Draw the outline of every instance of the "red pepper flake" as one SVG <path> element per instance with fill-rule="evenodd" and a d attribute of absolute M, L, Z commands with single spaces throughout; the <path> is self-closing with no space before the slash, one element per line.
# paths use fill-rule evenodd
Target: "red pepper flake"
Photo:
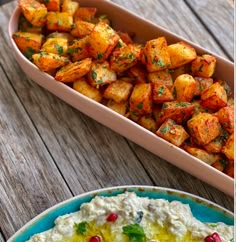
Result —
<path fill-rule="evenodd" d="M 214 234 L 208 236 L 204 239 L 205 241 L 206 242 L 222 242 L 222 241 L 219 235 L 217 234 L 219 233 L 214 232 L 216 233 L 212 233 Z"/>
<path fill-rule="evenodd" d="M 94 236 L 90 238 L 89 241 L 90 242 L 100 242 L 101 240 L 99 236 Z"/>
<path fill-rule="evenodd" d="M 111 213 L 107 218 L 108 223 L 109 222 L 113 222 L 117 220 L 118 216 L 116 213 Z"/>

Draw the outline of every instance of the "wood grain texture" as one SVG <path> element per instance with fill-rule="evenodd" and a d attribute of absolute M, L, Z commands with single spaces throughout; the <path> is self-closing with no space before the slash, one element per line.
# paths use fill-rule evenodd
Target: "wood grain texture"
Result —
<path fill-rule="evenodd" d="M 5 242 L 6 240 L 4 238 L 2 233 L 0 233 L 0 242 Z"/>

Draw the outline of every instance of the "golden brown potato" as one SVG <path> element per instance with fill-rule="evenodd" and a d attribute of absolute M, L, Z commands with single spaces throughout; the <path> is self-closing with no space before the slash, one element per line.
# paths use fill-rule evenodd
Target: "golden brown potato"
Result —
<path fill-rule="evenodd" d="M 227 95 L 225 90 L 224 87 L 219 84 L 219 82 L 215 82 L 217 83 L 214 83 L 209 87 L 204 90 L 201 95 L 201 104 L 203 107 L 211 109 L 215 111 L 219 110 L 221 108 L 226 106 L 227 104 Z"/>
<path fill-rule="evenodd" d="M 92 59 L 90 58 L 86 58 L 86 59 L 72 63 L 69 64 L 61 68 L 56 74 L 55 78 L 57 81 L 66 82 L 73 82 L 79 79 L 88 73 L 91 67 L 92 63 Z"/>
<path fill-rule="evenodd" d="M 121 103 L 117 103 L 111 99 L 107 102 L 106 106 L 112 110 L 124 116 L 126 115 L 128 103 L 127 102 Z"/>
<path fill-rule="evenodd" d="M 199 145 L 205 145 L 209 143 L 213 140 L 218 136 L 220 135 L 220 131 L 221 127 L 219 121 L 217 117 L 211 114 L 207 113 L 199 113 L 199 114 L 193 117 L 189 120 L 188 119 L 187 124 L 189 131 L 190 135 L 194 138 L 195 143 Z"/>
<path fill-rule="evenodd" d="M 221 86 L 223 86 L 227 95 L 227 97 L 231 97 L 233 93 L 232 92 L 231 88 L 228 83 L 222 80 L 217 80 L 214 82 L 219 82 Z"/>
<path fill-rule="evenodd" d="M 132 84 L 121 80 L 117 80 L 108 85 L 103 94 L 104 98 L 111 99 L 116 102 L 119 103 L 123 103 L 127 101 L 132 90 L 133 86 Z"/>
<path fill-rule="evenodd" d="M 173 80 L 171 75 L 168 70 L 165 70 L 156 72 L 148 73 L 147 77 L 149 81 L 150 82 L 154 82 L 152 83 L 156 82 L 162 84 L 163 84 L 169 88 L 170 90 L 173 86 Z"/>
<path fill-rule="evenodd" d="M 141 115 L 148 114 L 152 113 L 152 87 L 151 83 L 139 83 L 134 86 L 133 90 L 129 99 L 130 111 L 135 114 Z"/>
<path fill-rule="evenodd" d="M 193 116 L 194 116 L 200 113 L 213 113 L 212 111 L 205 108 L 201 106 L 200 100 L 193 100 L 191 103 L 195 106 Z"/>
<path fill-rule="evenodd" d="M 66 12 L 73 16 L 74 16 L 75 13 L 79 7 L 79 3 L 77 1 L 71 0 L 63 0 L 62 5 L 62 12 Z"/>
<path fill-rule="evenodd" d="M 234 133 L 232 133 L 227 140 L 224 146 L 222 147 L 221 152 L 230 160 L 234 160 Z"/>
<path fill-rule="evenodd" d="M 70 32 L 73 26 L 73 19 L 72 15 L 66 12 L 48 12 L 47 17 L 47 29 L 51 31 L 55 31 Z"/>
<path fill-rule="evenodd" d="M 72 30 L 71 29 L 71 34 L 73 37 L 82 38 L 90 34 L 91 32 L 95 26 L 93 23 L 90 23 L 86 21 L 81 20 L 77 20 L 75 23 L 75 24 Z"/>
<path fill-rule="evenodd" d="M 171 101 L 175 100 L 174 99 L 174 98 L 170 90 L 165 85 L 160 83 L 155 82 L 151 84 L 153 84 L 153 102 L 156 103 L 161 103 Z"/>
<path fill-rule="evenodd" d="M 33 25 L 38 27 L 42 27 L 43 26 L 46 24 L 47 10 L 47 9 L 44 4 L 42 4 L 35 0 L 19 0 L 18 3 L 19 6 L 23 13 L 23 14 L 28 21 Z"/>
<path fill-rule="evenodd" d="M 121 39 L 126 45 L 134 43 L 133 42 L 131 34 L 124 32 L 120 30 L 118 30 L 117 33 L 120 37 Z"/>
<path fill-rule="evenodd" d="M 128 69 L 128 76 L 132 78 L 134 83 L 136 84 L 140 83 L 144 83 L 148 82 L 147 78 L 147 74 L 146 69 L 143 67 L 144 66 L 138 63 L 134 66 Z"/>
<path fill-rule="evenodd" d="M 194 94 L 194 96 L 200 96 L 203 90 L 204 90 L 209 87 L 213 84 L 213 80 L 212 78 L 198 77 L 194 77 L 194 79 L 196 82 L 196 86 Z"/>
<path fill-rule="evenodd" d="M 201 77 L 211 77 L 213 74 L 215 70 L 216 64 L 216 59 L 214 56 L 207 54 L 203 54 L 205 55 L 199 56 L 198 55 L 196 59 L 192 61 L 191 66 L 191 68 L 193 75 Z"/>
<path fill-rule="evenodd" d="M 41 34 L 42 32 L 42 27 L 33 26 L 23 15 L 20 15 L 19 20 L 19 32 L 26 32 L 30 33 Z"/>
<path fill-rule="evenodd" d="M 224 172 L 225 173 L 229 176 L 233 178 L 234 178 L 234 162 L 232 162 L 228 164 L 225 169 Z"/>
<path fill-rule="evenodd" d="M 86 22 L 91 22 L 94 18 L 97 11 L 97 9 L 95 8 L 83 7 L 79 7 L 76 11 L 74 15 L 74 19 L 75 21 L 79 20 L 88 21 Z"/>
<path fill-rule="evenodd" d="M 205 145 L 204 146 L 205 150 L 206 150 L 211 153 L 220 153 L 221 151 L 222 146 L 223 144 L 223 140 L 221 136 L 219 136 L 217 137 L 209 143 Z"/>
<path fill-rule="evenodd" d="M 60 0 L 45 0 L 43 1 L 48 11 L 52 11 L 59 12 L 60 10 Z"/>
<path fill-rule="evenodd" d="M 91 66 L 91 68 L 88 74 L 88 80 L 92 86 L 96 86 L 97 87 L 105 85 L 113 82 L 117 80 L 117 78 L 116 73 L 112 70 L 111 69 L 108 62 L 106 61 L 102 62 L 104 63 L 93 62 Z"/>
<path fill-rule="evenodd" d="M 141 48 L 141 46 L 136 44 L 128 44 L 130 45 L 123 46 L 120 48 L 116 48 L 112 53 L 110 57 L 110 61 L 111 69 L 112 69 L 118 73 L 121 73 L 127 70 L 131 67 L 137 64 L 137 63 L 139 59 Z"/>
<path fill-rule="evenodd" d="M 179 75 L 186 74 L 191 74 L 190 65 L 190 63 L 188 63 L 188 64 L 180 66 L 174 69 L 170 70 L 169 69 L 169 73 L 171 74 L 173 80 L 175 80 Z"/>
<path fill-rule="evenodd" d="M 108 25 L 104 23 L 100 22 L 95 25 L 95 26 L 93 30 L 88 37 L 87 43 L 88 43 L 90 49 L 89 49 L 91 56 L 101 62 L 105 61 L 111 53 L 117 44 L 120 38 L 118 34 Z"/>
<path fill-rule="evenodd" d="M 223 108 L 222 108 L 217 112 L 217 116 L 219 120 L 219 121 L 224 129 L 226 129 L 229 133 L 233 133 L 234 131 L 234 104 L 231 105 Z"/>
<path fill-rule="evenodd" d="M 41 48 L 41 51 L 49 53 L 52 53 L 57 54 L 61 56 L 61 55 L 65 55 L 67 54 L 68 46 L 68 40 L 65 38 L 57 37 L 55 38 L 48 38 L 44 43 Z"/>
<path fill-rule="evenodd" d="M 23 32 L 16 32 L 13 34 L 13 38 L 20 51 L 29 59 L 31 59 L 33 54 L 38 53 L 40 50 L 42 43 L 43 39 L 43 35 L 39 34 Z"/>
<path fill-rule="evenodd" d="M 169 54 L 167 50 L 167 43 L 165 37 L 159 37 L 159 38 L 147 41 L 144 48 L 143 47 L 142 55 L 141 59 L 144 65 L 146 65 L 147 71 L 150 72 L 154 72 L 169 68 L 170 64 L 170 59 Z"/>
<path fill-rule="evenodd" d="M 174 82 L 173 89 L 173 95 L 176 99 L 178 101 L 186 102 L 190 102 L 193 98 L 196 87 L 196 82 L 192 76 L 188 74 L 183 74 L 179 76 L 178 76 Z"/>
<path fill-rule="evenodd" d="M 228 165 L 228 161 L 221 158 L 220 159 L 216 161 L 212 164 L 212 168 L 213 167 L 222 172 L 223 172 Z"/>
<path fill-rule="evenodd" d="M 157 130 L 156 134 L 164 139 L 177 146 L 181 146 L 184 141 L 189 137 L 188 133 L 186 132 L 182 125 L 180 125 L 176 124 L 174 120 L 168 119 L 160 126 L 161 127 Z"/>
<path fill-rule="evenodd" d="M 182 41 L 177 43 L 169 45 L 167 49 L 170 57 L 171 64 L 169 68 L 170 69 L 174 69 L 181 66 L 186 64 L 194 60 L 197 56 L 196 52 L 194 48 L 188 44 Z"/>
<path fill-rule="evenodd" d="M 48 72 L 49 72 L 63 66 L 67 65 L 70 61 L 68 58 L 60 56 L 61 55 L 51 53 L 41 52 L 40 53 L 34 54 L 32 55 L 33 61 L 36 66 L 43 71 Z"/>
<path fill-rule="evenodd" d="M 152 117 L 149 115 L 144 115 L 146 116 L 142 116 L 138 121 L 138 124 L 147 129 L 151 131 L 152 132 L 156 132 L 157 128 L 157 126 L 156 122 L 153 117 Z"/>
<path fill-rule="evenodd" d="M 99 89 L 96 88 L 89 85 L 85 79 L 86 78 L 81 78 L 73 82 L 73 89 L 74 89 L 80 93 L 88 97 L 89 98 L 94 100 L 98 102 L 101 102 L 102 99 L 102 95 Z"/>

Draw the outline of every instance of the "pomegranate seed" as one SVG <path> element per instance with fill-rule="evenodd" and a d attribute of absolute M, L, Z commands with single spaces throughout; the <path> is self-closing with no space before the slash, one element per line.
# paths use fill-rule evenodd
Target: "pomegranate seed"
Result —
<path fill-rule="evenodd" d="M 111 213 L 107 218 L 108 223 L 109 222 L 113 222 L 117 220 L 116 219 L 118 218 L 118 215 L 115 213 Z"/>
<path fill-rule="evenodd" d="M 222 241 L 219 235 L 217 234 L 219 233 L 214 232 L 213 234 L 208 236 L 204 239 L 205 241 L 206 242 L 222 242 Z"/>
<path fill-rule="evenodd" d="M 89 241 L 90 242 L 100 242 L 101 240 L 99 236 L 94 236 L 90 238 Z"/>

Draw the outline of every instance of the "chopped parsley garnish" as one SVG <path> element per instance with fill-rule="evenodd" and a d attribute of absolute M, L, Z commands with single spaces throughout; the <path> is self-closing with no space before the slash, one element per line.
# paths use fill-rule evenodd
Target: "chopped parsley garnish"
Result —
<path fill-rule="evenodd" d="M 43 51 L 41 52 L 40 53 L 41 58 L 42 56 L 46 56 L 47 54 L 48 53 Z"/>
<path fill-rule="evenodd" d="M 137 108 L 141 110 L 143 107 L 143 102 L 139 102 L 137 105 Z"/>
<path fill-rule="evenodd" d="M 87 231 L 87 227 L 88 223 L 85 221 L 82 222 L 78 224 L 75 223 L 76 231 L 78 234 L 82 234 L 82 235 Z"/>
<path fill-rule="evenodd" d="M 32 56 L 35 52 L 35 50 L 30 47 L 29 46 L 26 50 L 25 55 L 28 59 L 32 59 Z"/>
<path fill-rule="evenodd" d="M 164 87 L 162 86 L 163 87 L 159 87 L 158 92 L 158 96 L 162 96 L 164 93 Z"/>
<path fill-rule="evenodd" d="M 54 46 L 56 49 L 59 55 L 62 55 L 63 53 L 63 47 L 57 44 L 54 45 Z"/>
<path fill-rule="evenodd" d="M 96 80 L 96 84 L 102 84 L 104 82 L 102 80 L 98 80 L 97 82 Z"/>
<path fill-rule="evenodd" d="M 175 105 L 176 108 L 181 107 L 188 107 L 186 106 L 190 103 L 184 102 L 180 102 Z"/>
<path fill-rule="evenodd" d="M 167 126 L 165 126 L 161 128 L 160 131 L 163 135 L 164 134 L 168 132 L 169 131 L 169 127 Z"/>
<path fill-rule="evenodd" d="M 70 48 L 67 50 L 67 54 L 72 55 L 70 54 L 76 53 L 80 50 L 82 50 L 82 48 L 78 47 L 76 48 Z"/>
<path fill-rule="evenodd" d="M 51 1 L 49 0 L 44 0 L 43 2 L 46 4 L 47 4 Z"/>
<path fill-rule="evenodd" d="M 98 53 L 98 57 L 97 55 L 98 60 L 102 59 L 104 55 L 103 53 Z"/>
<path fill-rule="evenodd" d="M 95 80 L 97 78 L 97 74 L 93 69 L 91 75 L 92 75 L 92 79 Z"/>
<path fill-rule="evenodd" d="M 155 59 L 157 58 L 155 57 L 152 62 L 152 64 L 154 64 L 158 66 L 163 67 L 165 66 L 163 62 L 159 59 Z"/>
<path fill-rule="evenodd" d="M 200 72 L 202 72 L 203 65 L 202 63 L 198 70 Z"/>
<path fill-rule="evenodd" d="M 71 27 L 73 30 L 76 26 L 74 22 L 72 25 L 71 23 Z"/>
<path fill-rule="evenodd" d="M 133 59 L 134 58 L 134 54 L 132 53 L 128 55 L 127 56 L 128 59 Z"/>
<path fill-rule="evenodd" d="M 132 224 L 130 225 L 125 226 L 121 229 L 123 230 L 123 234 L 127 235 L 129 239 L 130 242 L 145 242 L 146 240 L 146 236 L 142 227 L 138 224 Z"/>
<path fill-rule="evenodd" d="M 57 23 L 59 26 L 63 24 L 62 20 L 59 19 L 57 22 Z"/>

